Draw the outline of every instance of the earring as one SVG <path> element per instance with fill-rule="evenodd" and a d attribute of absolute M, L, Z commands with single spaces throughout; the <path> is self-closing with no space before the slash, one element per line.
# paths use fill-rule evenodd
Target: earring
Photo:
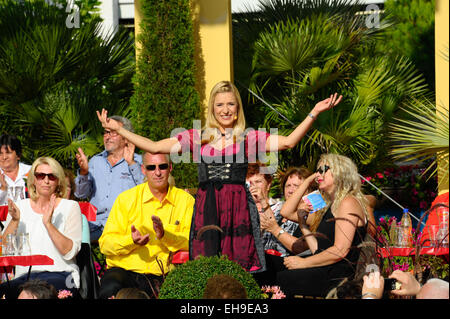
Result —
<path fill-rule="evenodd" d="M 234 120 L 238 120 L 236 119 L 238 118 L 236 114 L 234 117 Z"/>

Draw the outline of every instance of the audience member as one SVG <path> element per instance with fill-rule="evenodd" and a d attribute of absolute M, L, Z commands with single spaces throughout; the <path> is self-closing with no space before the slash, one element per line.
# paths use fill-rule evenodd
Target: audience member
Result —
<path fill-rule="evenodd" d="M 20 285 L 20 293 L 17 299 L 58 299 L 58 294 L 54 286 L 45 281 L 36 279 L 25 282 L 21 287 Z"/>
<path fill-rule="evenodd" d="M 144 291 L 140 289 L 136 288 L 121 288 L 117 293 L 114 298 L 115 299 L 150 299 L 149 295 Z"/>
<path fill-rule="evenodd" d="M 350 249 L 358 246 L 362 241 L 366 233 L 367 217 L 365 198 L 361 191 L 361 181 L 355 164 L 347 157 L 335 154 L 323 154 L 320 158 L 316 174 L 309 177 L 285 203 L 282 207 L 281 214 L 288 219 L 295 220 L 297 216 L 298 199 L 304 195 L 309 185 L 316 179 L 320 191 L 328 204 L 328 208 L 321 219 L 317 230 L 320 236 L 308 236 L 315 239 L 317 249 L 311 249 L 313 255 L 305 258 L 298 256 L 284 257 L 284 265 L 287 269 L 277 273 L 277 283 L 288 298 L 298 295 L 325 297 L 331 288 L 337 285 L 339 281 L 346 277 L 354 277 L 354 267 L 359 257 L 359 250 Z"/>
<path fill-rule="evenodd" d="M 283 257 L 298 254 L 307 250 L 308 248 L 307 244 L 301 244 L 306 241 L 298 238 L 302 235 L 299 224 L 306 228 L 307 219 L 301 219 L 300 222 L 289 220 L 281 215 L 280 212 L 283 202 L 277 202 L 277 205 L 269 207 L 260 213 L 261 227 L 265 232 L 263 234 L 263 242 L 265 243 L 267 270 L 258 274 L 254 274 L 254 277 L 261 286 L 266 285 L 273 285 L 275 281 L 275 277 L 277 272 L 285 269 L 283 262 Z M 284 174 L 280 184 L 286 200 L 290 198 L 298 187 L 303 183 L 306 178 L 312 174 L 307 168 L 292 167 Z M 309 223 L 313 222 L 313 218 L 309 213 L 309 207 L 299 198 L 298 203 L 298 207 L 304 210 Z M 262 193 L 258 196 L 262 198 L 260 200 L 264 205 L 266 196 Z M 281 256 L 275 255 L 269 250 L 273 250 L 281 254 Z M 310 185 L 307 192 L 313 191 L 314 185 Z M 249 172 L 252 173 L 250 169 L 253 166 L 249 166 Z M 252 170 L 258 170 L 254 168 Z"/>
<path fill-rule="evenodd" d="M 90 230 L 90 237 L 92 241 L 97 241 L 101 235 L 112 206 L 115 200 L 119 194 L 143 182 L 144 176 L 140 170 L 141 156 L 133 152 L 136 147 L 114 131 L 106 130 L 103 132 L 104 151 L 92 157 L 89 161 L 81 148 L 78 149 L 79 153 L 76 156 L 79 166 L 80 167 L 75 181 L 77 186 L 75 192 L 75 196 L 80 199 L 90 199 L 90 203 L 97 208 L 97 216 L 96 221 L 89 222 Z M 116 116 L 112 116 L 119 124 L 128 130 L 133 131 L 132 126 L 130 121 L 124 117 Z"/>
<path fill-rule="evenodd" d="M 243 284 L 233 277 L 225 274 L 218 274 L 208 279 L 203 295 L 203 299 L 247 299 L 247 293 L 246 289 Z"/>
<path fill-rule="evenodd" d="M 53 259 L 54 265 L 36 265 L 32 267 L 29 279 L 42 279 L 53 285 L 58 290 L 72 290 L 75 295 L 80 282 L 78 268 L 76 264 L 76 256 L 81 246 L 82 220 L 80 209 L 77 202 L 65 199 L 67 188 L 63 169 L 57 161 L 49 157 L 39 157 L 32 165 L 27 182 L 30 198 L 19 201 L 15 203 L 9 199 L 10 207 L 8 217 L 10 222 L 4 232 L 3 238 L 12 233 L 29 233 L 32 254 L 45 255 Z M 29 267 L 16 266 L 16 278 L 8 283 L 0 284 L 0 295 L 6 292 L 8 298 L 17 298 L 17 288 L 27 280 Z"/>
<path fill-rule="evenodd" d="M 330 290 L 325 299 L 361 299 L 361 293 L 363 284 L 361 280 L 349 280 L 346 278 L 340 282 L 338 286 Z"/>
<path fill-rule="evenodd" d="M 266 231 L 263 235 L 263 241 L 265 244 L 265 249 L 272 249 L 281 253 L 281 257 L 285 257 L 299 252 L 294 250 L 294 245 L 298 240 L 301 235 L 301 233 L 298 222 L 289 220 L 281 215 L 280 212 L 283 202 L 282 202 L 273 209 L 272 206 L 260 215 L 261 221 L 261 227 Z M 294 192 L 303 182 L 306 178 L 312 174 L 307 168 L 301 167 L 302 168 L 292 167 L 286 172 L 281 181 L 281 186 L 286 200 L 290 198 Z M 299 199 L 298 207 L 307 210 L 307 216 L 312 222 L 312 217 L 309 217 L 309 210 L 306 204 Z M 308 188 L 307 192 L 312 191 L 314 186 L 312 185 Z M 302 222 L 307 223 L 302 218 Z"/>
<path fill-rule="evenodd" d="M 411 273 L 398 270 L 396 270 L 388 277 L 397 280 L 396 289 L 390 291 L 393 295 L 402 296 L 414 296 L 418 299 L 449 299 L 449 284 L 448 282 L 438 278 L 431 278 L 422 286 Z M 379 299 L 383 297 L 384 283 L 384 279 L 379 272 L 373 272 L 363 277 L 364 283 L 362 290 L 362 299 Z"/>
<path fill-rule="evenodd" d="M 75 177 L 72 171 L 68 169 L 64 169 L 66 183 L 67 185 L 67 189 L 66 194 L 64 198 L 75 201 L 77 200 L 74 194 L 76 188 Z M 85 215 L 83 213 L 82 215 L 82 243 L 88 243 L 90 246 L 90 238 L 89 223 Z"/>
<path fill-rule="evenodd" d="M 16 202 L 26 197 L 26 190 L 25 179 L 31 167 L 32 166 L 20 162 L 20 158 L 22 155 L 22 148 L 20 140 L 16 136 L 4 134 L 0 136 L 0 206 L 7 205 L 8 203 L 8 198 Z"/>
<path fill-rule="evenodd" d="M 108 298 L 116 294 L 121 288 L 136 287 L 155 297 L 165 274 L 174 267 L 170 262 L 170 255 L 179 250 L 187 250 L 194 202 L 194 198 L 186 192 L 174 186 L 169 186 L 168 180 L 172 167 L 168 155 L 145 153 L 143 159 L 142 171 L 148 181 L 120 194 L 114 204 L 102 235 L 99 240 L 101 252 L 105 255 L 108 268 L 101 280 L 100 298 Z"/>

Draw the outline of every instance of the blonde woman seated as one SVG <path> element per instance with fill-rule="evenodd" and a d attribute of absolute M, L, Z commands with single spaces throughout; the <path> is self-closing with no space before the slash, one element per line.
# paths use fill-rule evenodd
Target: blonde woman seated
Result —
<path fill-rule="evenodd" d="M 313 255 L 305 258 L 294 256 L 284 258 L 284 265 L 287 270 L 278 272 L 276 278 L 277 283 L 289 299 L 297 295 L 325 297 L 328 291 L 346 277 L 353 277 L 359 254 L 357 247 L 365 237 L 367 222 L 366 200 L 361 191 L 361 184 L 356 165 L 347 157 L 335 154 L 323 154 L 319 160 L 316 173 L 308 178 L 285 203 L 282 207 L 281 214 L 288 219 L 297 220 L 297 208 L 298 202 L 304 194 L 309 184 L 316 179 L 320 191 L 328 204 L 328 209 L 324 210 L 324 215 L 318 218 L 320 222 L 316 231 L 319 235 L 306 237 L 309 246 Z"/>
<path fill-rule="evenodd" d="M 53 260 L 54 265 L 36 265 L 32 267 L 29 279 L 38 279 L 43 280 L 54 286 L 57 290 L 64 289 L 71 290 L 76 297 L 80 281 L 79 272 L 75 258 L 81 247 L 82 221 L 80 209 L 77 202 L 65 199 L 67 188 L 64 170 L 57 161 L 49 157 L 40 157 L 32 164 L 27 182 L 30 198 L 19 201 L 15 203 L 9 200 L 10 207 L 8 217 L 9 223 L 4 232 L 3 241 L 8 234 L 15 233 L 28 233 L 32 254 L 46 255 Z M 5 294 L 7 298 L 17 298 L 19 286 L 28 280 L 28 273 L 29 267 L 16 266 L 16 279 L 0 285 L 0 295 Z"/>

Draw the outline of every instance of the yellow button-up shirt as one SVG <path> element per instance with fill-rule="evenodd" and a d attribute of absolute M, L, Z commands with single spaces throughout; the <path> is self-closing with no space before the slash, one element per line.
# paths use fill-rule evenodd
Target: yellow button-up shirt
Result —
<path fill-rule="evenodd" d="M 174 266 L 168 264 L 169 254 L 180 250 L 188 250 L 189 236 L 194 203 L 194 198 L 188 193 L 176 187 L 169 186 L 168 192 L 162 202 L 153 196 L 147 183 L 143 183 L 120 194 L 115 201 L 104 228 L 102 235 L 99 239 L 100 250 L 105 255 L 108 267 L 118 267 L 140 273 L 162 275 L 162 270 L 158 264 L 157 259 L 161 262 L 165 274 Z M 134 225 L 141 235 L 150 234 L 149 241 L 145 246 L 134 244 L 131 234 L 131 225 Z M 158 216 L 162 221 L 164 229 L 164 236 L 158 241 L 153 228 L 152 215 Z"/>

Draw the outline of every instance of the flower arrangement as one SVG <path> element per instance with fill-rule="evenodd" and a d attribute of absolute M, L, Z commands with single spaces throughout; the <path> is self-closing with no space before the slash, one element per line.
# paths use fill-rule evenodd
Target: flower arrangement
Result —
<path fill-rule="evenodd" d="M 415 274 L 419 273 L 428 274 L 424 277 L 430 277 L 446 279 L 448 280 L 449 272 L 449 264 L 447 263 L 440 257 L 431 255 L 421 255 L 419 259 L 415 258 L 412 256 L 390 256 L 382 260 L 382 274 L 386 277 L 390 275 L 393 271 L 398 270 Z M 381 247 L 390 247 L 394 244 L 392 239 L 390 237 L 390 228 L 393 223 L 400 224 L 394 216 L 385 216 L 380 218 L 377 226 L 376 241 Z M 412 243 L 414 248 L 421 247 L 424 243 L 422 240 L 422 232 L 412 229 L 413 239 Z"/>
<path fill-rule="evenodd" d="M 406 165 L 397 167 L 395 166 L 386 168 L 382 171 L 369 176 L 365 176 L 365 179 L 383 191 L 389 188 L 396 190 L 393 194 L 388 194 L 395 200 L 401 202 L 407 200 L 408 205 L 407 205 L 410 210 L 427 210 L 437 195 L 436 191 L 437 187 L 437 180 L 436 176 L 430 178 L 428 172 L 425 174 L 425 169 L 421 168 L 417 165 Z M 362 182 L 363 187 L 366 192 L 375 195 L 379 200 L 382 196 L 382 194 L 363 179 Z"/>
<path fill-rule="evenodd" d="M 282 299 L 286 298 L 286 296 L 281 290 L 279 286 L 262 286 L 261 289 L 263 294 L 263 298 L 266 299 Z"/>

